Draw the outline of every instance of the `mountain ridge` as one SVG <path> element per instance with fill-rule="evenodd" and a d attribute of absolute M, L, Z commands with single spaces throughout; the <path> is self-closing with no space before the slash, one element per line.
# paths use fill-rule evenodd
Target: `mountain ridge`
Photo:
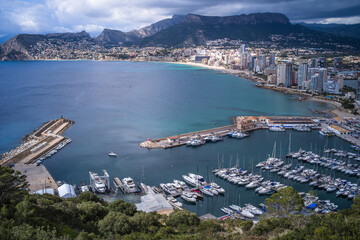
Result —
<path fill-rule="evenodd" d="M 272 46 L 283 47 L 304 47 L 315 48 L 338 49 L 338 47 L 352 51 L 360 51 L 360 44 L 357 39 L 347 38 L 324 32 L 312 30 L 301 24 L 291 24 L 289 20 L 284 14 L 278 13 L 253 13 L 247 15 L 245 14 L 221 17 L 217 16 L 206 16 L 193 14 L 181 15 L 175 15 L 171 18 L 164 19 L 155 23 L 137 30 L 126 32 L 106 28 L 99 36 L 93 38 L 85 31 L 74 33 L 28 34 L 21 34 L 17 35 L 6 42 L 0 45 L 0 60 L 31 60 L 36 59 L 36 55 L 45 50 L 43 46 L 49 46 L 49 51 L 54 50 L 55 54 L 54 59 L 64 49 L 68 52 L 73 52 L 73 50 L 92 51 L 96 49 L 126 46 L 133 45 L 139 47 L 182 47 L 204 45 L 209 41 L 220 39 L 240 40 L 247 42 L 262 42 Z"/>

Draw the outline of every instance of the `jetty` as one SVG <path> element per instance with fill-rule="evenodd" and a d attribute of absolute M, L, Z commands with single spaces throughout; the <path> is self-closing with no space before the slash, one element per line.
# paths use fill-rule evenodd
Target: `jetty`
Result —
<path fill-rule="evenodd" d="M 29 183 L 29 191 L 33 193 L 40 190 L 44 191 L 49 188 L 57 190 L 57 185 L 51 175 L 43 165 L 37 164 L 45 156 L 61 146 L 64 146 L 71 141 L 62 135 L 60 135 L 74 123 L 74 121 L 68 119 L 60 118 L 46 122 L 39 128 L 33 131 L 33 133 L 26 135 L 19 146 L 1 155 L 0 164 L 4 166 L 10 166 L 27 176 L 27 180 Z"/>
<path fill-rule="evenodd" d="M 154 148 L 161 148 L 165 149 L 170 148 L 186 145 L 189 140 L 194 139 L 200 140 L 203 144 L 207 136 L 216 136 L 223 137 L 227 135 L 232 132 L 248 133 L 256 130 L 263 129 L 269 129 L 276 128 L 280 127 L 286 129 L 293 129 L 300 126 L 304 127 L 308 127 L 312 129 L 319 129 L 319 118 L 286 116 L 261 116 L 257 117 L 253 116 L 238 116 L 233 118 L 233 124 L 226 126 L 188 133 L 179 135 L 152 140 L 148 139 L 147 141 L 140 143 L 140 147 L 151 149 Z"/>
<path fill-rule="evenodd" d="M 203 138 L 211 134 L 213 135 L 222 136 L 226 136 L 232 129 L 236 128 L 236 125 L 229 125 L 227 126 L 226 126 L 215 128 L 200 131 L 192 132 L 184 134 L 168 137 L 158 139 L 154 140 L 150 140 L 140 143 L 140 147 L 152 149 L 150 148 L 161 148 L 165 149 L 180 146 L 185 145 L 188 140 L 191 139 Z"/>

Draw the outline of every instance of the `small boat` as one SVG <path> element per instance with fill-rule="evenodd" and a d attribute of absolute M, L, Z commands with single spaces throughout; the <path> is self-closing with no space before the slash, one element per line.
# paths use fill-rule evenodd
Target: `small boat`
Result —
<path fill-rule="evenodd" d="M 110 152 L 107 154 L 111 157 L 117 157 L 117 154 L 113 152 Z"/>
<path fill-rule="evenodd" d="M 234 212 L 230 209 L 225 207 L 224 207 L 220 209 L 222 210 L 220 211 L 223 211 L 225 213 L 230 214 Z"/>

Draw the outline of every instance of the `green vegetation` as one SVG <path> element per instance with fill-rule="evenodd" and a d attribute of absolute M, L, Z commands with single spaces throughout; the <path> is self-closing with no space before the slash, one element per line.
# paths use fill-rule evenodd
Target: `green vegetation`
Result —
<path fill-rule="evenodd" d="M 175 211 L 168 216 L 137 211 L 134 205 L 119 199 L 109 204 L 90 192 L 83 193 L 74 199 L 63 199 L 59 197 L 46 194 L 42 195 L 29 195 L 24 189 L 27 185 L 25 177 L 9 168 L 0 166 L 0 239 L 20 240 L 37 239 L 43 240 L 58 239 L 94 240 L 103 239 L 222 239 L 356 239 L 360 234 L 360 198 L 356 197 L 351 209 L 329 214 L 304 216 L 299 214 L 303 203 L 297 192 L 290 187 L 281 190 L 266 200 L 268 207 L 268 214 L 260 219 L 258 223 L 236 219 L 228 219 L 223 221 L 213 220 L 201 221 L 195 214 L 185 210 L 181 211 Z"/>

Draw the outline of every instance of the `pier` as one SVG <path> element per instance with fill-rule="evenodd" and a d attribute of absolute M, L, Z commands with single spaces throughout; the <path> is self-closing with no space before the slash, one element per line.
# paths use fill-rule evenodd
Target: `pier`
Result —
<path fill-rule="evenodd" d="M 35 164 L 35 163 L 55 149 L 61 144 L 65 145 L 68 138 L 61 136 L 62 133 L 72 125 L 74 121 L 67 119 L 61 118 L 59 119 L 51 120 L 45 123 L 39 128 L 32 133 L 25 136 L 21 144 L 14 149 L 2 154 L 0 164 L 4 166 L 10 166 L 27 176 L 27 180 L 29 183 L 29 188 L 30 192 L 34 192 L 50 188 L 57 190 L 57 185 L 51 175 L 43 165 Z"/>
<path fill-rule="evenodd" d="M 190 140 L 193 139 L 204 140 L 208 136 L 216 136 L 223 137 L 232 131 L 236 131 L 244 133 L 248 133 L 256 130 L 263 129 L 268 129 L 274 127 L 281 127 L 285 129 L 292 129 L 299 126 L 304 126 L 308 127 L 312 129 L 318 129 L 319 125 L 318 122 L 324 118 L 318 118 L 304 117 L 282 116 L 261 116 L 257 117 L 253 116 L 238 116 L 233 118 L 233 124 L 231 125 L 205 130 L 194 132 L 168 137 L 152 140 L 150 140 L 140 143 L 140 147 L 151 149 L 154 148 L 162 148 L 164 149 L 176 147 L 184 145 Z"/>

